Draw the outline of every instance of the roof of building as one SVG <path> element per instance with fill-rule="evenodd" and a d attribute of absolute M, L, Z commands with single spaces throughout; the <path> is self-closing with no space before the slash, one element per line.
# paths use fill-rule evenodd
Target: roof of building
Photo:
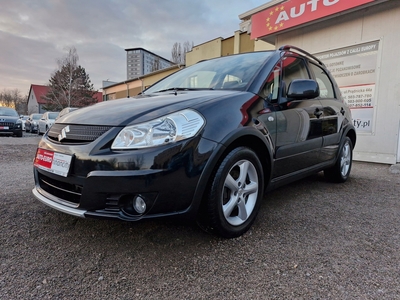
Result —
<path fill-rule="evenodd" d="M 35 96 L 38 103 L 39 104 L 46 104 L 46 100 L 41 97 L 44 96 L 45 96 L 48 90 L 48 86 L 31 84 L 31 86 L 28 97 L 28 102 L 30 98 L 32 91 Z M 97 102 L 101 102 L 103 101 L 102 92 L 96 92 L 93 97 L 93 98 L 97 99 Z"/>
<path fill-rule="evenodd" d="M 158 57 L 163 60 L 172 64 L 176 64 L 175 63 L 169 60 L 148 50 L 140 47 L 136 48 L 126 48 L 125 51 L 138 50 L 146 52 L 153 55 L 154 56 Z"/>
<path fill-rule="evenodd" d="M 46 95 L 47 91 L 48 91 L 48 87 L 43 85 L 38 85 L 32 84 L 30 89 L 28 97 L 28 101 L 29 101 L 31 93 L 33 92 L 35 96 L 38 103 L 41 104 L 45 104 L 46 102 L 46 100 L 42 99 L 42 96 Z"/>

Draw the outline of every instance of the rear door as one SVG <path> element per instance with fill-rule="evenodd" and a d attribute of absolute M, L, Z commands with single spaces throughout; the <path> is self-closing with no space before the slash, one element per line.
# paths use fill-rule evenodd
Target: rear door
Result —
<path fill-rule="evenodd" d="M 320 89 L 320 100 L 323 107 L 323 114 L 321 115 L 323 143 L 321 153 L 321 161 L 327 161 L 335 158 L 339 146 L 341 134 L 340 133 L 341 125 L 345 118 L 344 117 L 345 112 L 343 106 L 345 105 L 338 99 L 338 95 L 335 94 L 335 90 L 333 84 L 328 75 L 322 67 L 310 62 L 310 68 L 314 74 L 315 78 L 319 85 Z"/>

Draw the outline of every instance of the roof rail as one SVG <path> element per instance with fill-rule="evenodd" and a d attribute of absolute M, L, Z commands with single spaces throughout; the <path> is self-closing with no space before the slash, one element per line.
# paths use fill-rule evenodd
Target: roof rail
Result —
<path fill-rule="evenodd" d="M 284 49 L 285 51 L 296 50 L 298 52 L 302 53 L 318 62 L 320 65 L 324 65 L 325 64 L 313 55 L 306 51 L 300 48 L 290 45 L 284 45 L 280 47 L 279 50 L 283 51 Z"/>

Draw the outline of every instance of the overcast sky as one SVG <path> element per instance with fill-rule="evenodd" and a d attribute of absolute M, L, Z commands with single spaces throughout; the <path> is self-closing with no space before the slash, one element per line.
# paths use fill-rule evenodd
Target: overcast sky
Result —
<path fill-rule="evenodd" d="M 101 89 L 102 79 L 118 82 L 126 80 L 126 48 L 142 47 L 170 60 L 172 47 L 175 42 L 183 43 L 189 41 L 197 45 L 218 37 L 228 38 L 239 28 L 240 21 L 238 15 L 268 2 L 270 0 L 0 0 L 0 89 L 19 89 L 22 95 L 27 95 L 31 84 L 47 85 L 52 74 L 57 68 L 57 60 L 63 58 L 71 47 L 76 47 L 79 58 L 79 64 L 85 69 L 96 89 Z"/>

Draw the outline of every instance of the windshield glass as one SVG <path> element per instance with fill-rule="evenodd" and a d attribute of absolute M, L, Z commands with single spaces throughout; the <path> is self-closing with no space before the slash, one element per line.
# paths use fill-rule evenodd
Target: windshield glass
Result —
<path fill-rule="evenodd" d="M 34 114 L 32 117 L 33 120 L 37 120 L 41 118 L 42 115 L 40 114 Z"/>
<path fill-rule="evenodd" d="M 17 116 L 18 118 L 18 113 L 13 109 L 3 107 L 1 108 L 0 109 L 0 115 L 3 116 L 14 116 L 12 117 Z"/>
<path fill-rule="evenodd" d="M 54 113 L 49 113 L 48 116 L 49 119 L 54 119 L 58 116 L 58 112 L 52 112 Z"/>
<path fill-rule="evenodd" d="M 173 74 L 150 87 L 144 91 L 144 94 L 176 89 L 227 89 L 244 90 L 245 88 L 268 57 L 274 52 L 253 52 L 239 55 L 227 56 L 198 63 Z"/>

